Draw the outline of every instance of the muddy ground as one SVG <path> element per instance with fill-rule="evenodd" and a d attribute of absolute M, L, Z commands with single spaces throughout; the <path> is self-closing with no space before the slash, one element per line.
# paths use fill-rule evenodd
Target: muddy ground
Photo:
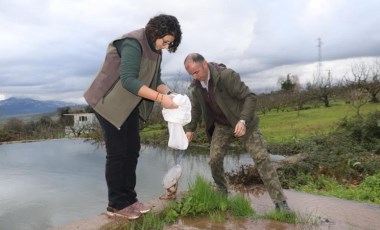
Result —
<path fill-rule="evenodd" d="M 337 198 L 320 196 L 299 192 L 292 190 L 285 190 L 290 208 L 298 213 L 298 215 L 308 219 L 309 224 L 289 224 L 276 221 L 250 218 L 238 218 L 232 217 L 228 218 L 226 222 L 220 223 L 214 223 L 207 217 L 187 218 L 183 218 L 173 225 L 163 228 L 166 230 L 175 230 L 184 229 L 188 230 L 219 229 L 223 230 L 242 229 L 273 229 L 277 230 L 310 229 L 326 229 L 375 230 L 380 229 L 380 205 L 375 205 L 351 201 L 342 200 Z M 56 229 L 54 230 L 100 230 L 111 229 L 116 226 L 119 226 L 126 221 L 119 219 L 110 219 L 104 214 L 84 220 L 78 221 Z M 238 191 L 244 193 L 250 200 L 253 207 L 257 214 L 263 214 L 273 210 L 274 206 L 268 194 L 262 186 L 257 186 L 250 188 L 246 188 L 245 191 Z M 166 203 L 161 200 L 156 200 L 149 203 L 154 206 L 154 211 L 160 210 Z"/>

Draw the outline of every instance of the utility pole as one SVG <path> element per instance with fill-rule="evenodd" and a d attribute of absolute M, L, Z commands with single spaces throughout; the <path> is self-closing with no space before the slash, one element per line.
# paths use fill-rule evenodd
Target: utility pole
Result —
<path fill-rule="evenodd" d="M 321 76 L 322 70 L 322 42 L 321 38 L 316 39 L 318 40 L 318 70 L 317 68 L 318 74 L 318 78 L 322 77 Z"/>

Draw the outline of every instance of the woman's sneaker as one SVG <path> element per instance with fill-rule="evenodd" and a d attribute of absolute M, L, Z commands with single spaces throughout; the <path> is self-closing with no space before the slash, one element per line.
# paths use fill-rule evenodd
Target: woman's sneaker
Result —
<path fill-rule="evenodd" d="M 151 209 L 152 208 L 138 201 L 135 202 L 135 203 L 130 206 L 134 207 L 134 209 L 139 211 L 140 213 L 144 214 L 150 211 Z"/>
<path fill-rule="evenodd" d="M 129 219 L 129 220 L 133 220 L 137 219 L 141 216 L 141 212 L 133 207 L 133 205 L 130 205 L 123 209 L 119 210 L 115 209 L 111 207 L 107 207 L 107 215 L 111 217 L 115 217 L 115 216 L 119 217 L 123 217 Z"/>

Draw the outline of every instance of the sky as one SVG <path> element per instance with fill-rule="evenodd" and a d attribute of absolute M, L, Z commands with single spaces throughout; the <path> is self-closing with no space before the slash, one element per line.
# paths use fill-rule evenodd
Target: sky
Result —
<path fill-rule="evenodd" d="M 258 92 L 278 88 L 278 79 L 288 74 L 297 75 L 302 85 L 310 82 L 317 71 L 318 61 L 321 61 L 322 71 L 330 71 L 337 79 L 349 71 L 352 64 L 361 61 L 373 61 L 380 57 L 380 13 L 380 1 L 376 0 L 194 0 L 190 1 L 180 0 L 157 1 L 141 0 L 14 0 L 10 1 L 0 0 L 0 100 L 12 97 L 26 97 L 42 100 L 55 100 L 80 103 L 85 103 L 82 95 L 94 78 L 104 59 L 107 45 L 114 39 L 130 31 L 143 28 L 151 17 L 162 13 L 174 15 L 180 22 L 183 34 L 182 41 L 175 53 L 163 52 L 162 79 L 168 82 L 176 78 L 185 79 L 189 78 L 183 66 L 183 61 L 187 54 L 193 52 L 201 53 L 208 61 L 223 63 L 240 73 L 241 77 L 253 90 Z M 317 45 L 321 38 L 321 46 Z"/>

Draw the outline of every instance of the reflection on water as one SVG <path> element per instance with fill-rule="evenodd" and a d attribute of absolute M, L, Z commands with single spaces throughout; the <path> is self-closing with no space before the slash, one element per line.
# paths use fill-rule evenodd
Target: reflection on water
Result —
<path fill-rule="evenodd" d="M 104 157 L 101 151 L 81 141 L 61 140 L 53 140 L 51 141 L 0 145 L 0 208 L 0 229 L 44 229 L 65 223 L 69 220 L 80 218 L 99 213 L 105 205 L 103 197 L 106 192 L 103 174 Z"/>
<path fill-rule="evenodd" d="M 74 140 L 62 139 L 37 142 L 9 144 L 0 145 L 0 229 L 44 229 L 61 226 L 73 221 L 97 215 L 105 210 L 107 203 L 107 191 L 104 177 L 105 155 L 105 149 L 97 147 L 81 140 Z M 162 179 L 167 171 L 176 164 L 180 152 L 172 150 L 165 150 L 149 147 L 143 147 L 140 156 L 137 171 L 137 184 L 136 188 L 139 200 L 148 201 L 157 198 L 165 192 L 162 186 Z M 179 186 L 180 190 L 186 189 L 194 177 L 199 174 L 211 180 L 211 176 L 208 164 L 208 155 L 204 153 L 191 154 L 187 153 L 181 162 L 183 170 Z M 251 159 L 246 153 L 239 156 L 228 156 L 225 161 L 226 170 L 237 169 L 237 165 L 251 163 Z"/>

